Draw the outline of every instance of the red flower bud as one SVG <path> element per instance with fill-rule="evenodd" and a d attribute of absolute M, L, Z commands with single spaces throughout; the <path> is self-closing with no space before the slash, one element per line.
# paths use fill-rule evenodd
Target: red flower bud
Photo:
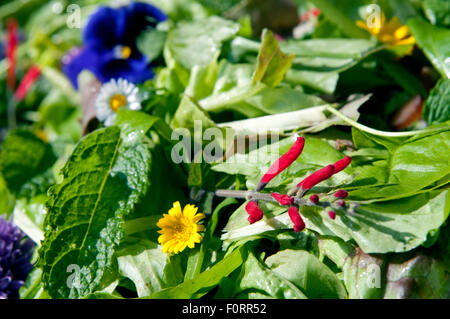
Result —
<path fill-rule="evenodd" d="M 344 157 L 344 158 L 340 160 L 333 164 L 333 165 L 335 168 L 333 175 L 343 170 L 344 169 L 351 163 L 352 159 L 351 157 L 347 156 Z"/>
<path fill-rule="evenodd" d="M 309 197 L 311 198 L 309 198 L 311 202 L 315 204 L 319 202 L 319 196 L 316 194 L 314 194 Z"/>
<path fill-rule="evenodd" d="M 333 165 L 329 165 L 313 173 L 307 177 L 301 182 L 296 186 L 303 188 L 301 189 L 305 190 L 309 190 L 317 184 L 324 180 L 325 180 L 332 176 L 334 172 L 334 167 Z"/>
<path fill-rule="evenodd" d="M 305 139 L 302 137 L 298 137 L 297 139 L 288 151 L 272 164 L 264 176 L 262 177 L 261 182 L 265 184 L 269 183 L 272 179 L 289 166 L 298 158 L 302 151 L 304 146 Z"/>
<path fill-rule="evenodd" d="M 248 219 L 250 223 L 251 224 L 252 224 L 257 221 L 258 221 L 263 218 L 263 213 L 261 209 L 260 209 L 258 205 L 255 201 L 251 201 L 246 204 L 245 209 L 249 215 Z"/>
<path fill-rule="evenodd" d="M 16 60 L 16 51 L 19 43 L 18 24 L 14 19 L 10 19 L 7 24 L 6 45 L 6 59 L 8 63 L 7 76 L 7 85 L 9 89 L 13 90 L 15 85 L 16 77 L 15 78 Z"/>
<path fill-rule="evenodd" d="M 329 211 L 328 214 L 329 216 L 333 221 L 336 217 L 336 213 L 333 211 Z"/>
<path fill-rule="evenodd" d="M 271 195 L 274 199 L 278 201 L 280 205 L 290 205 L 294 204 L 295 199 L 293 197 L 283 194 L 275 193 L 271 193 Z"/>
<path fill-rule="evenodd" d="M 298 211 L 298 208 L 295 206 L 291 206 L 288 211 L 289 216 L 292 221 L 294 225 L 294 230 L 295 232 L 299 232 L 303 230 L 305 228 L 305 224 L 303 220 Z"/>
<path fill-rule="evenodd" d="M 40 75 L 40 70 L 37 66 L 33 65 L 29 69 L 23 78 L 18 87 L 15 93 L 15 97 L 17 101 L 21 101 L 26 95 L 33 84 L 37 79 Z"/>
<path fill-rule="evenodd" d="M 344 190 L 340 189 L 342 190 L 338 190 L 334 195 L 336 198 L 340 198 L 343 199 L 347 197 L 348 196 L 348 192 Z"/>

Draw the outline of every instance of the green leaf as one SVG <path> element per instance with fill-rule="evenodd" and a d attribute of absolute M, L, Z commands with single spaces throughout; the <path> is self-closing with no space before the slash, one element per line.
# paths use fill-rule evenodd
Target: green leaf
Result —
<path fill-rule="evenodd" d="M 285 74 L 291 66 L 294 55 L 287 55 L 282 52 L 274 35 L 270 30 L 264 29 L 262 33 L 262 44 L 257 57 L 257 62 L 256 69 L 253 75 L 253 83 L 262 82 L 266 84 L 270 87 L 274 87 L 283 80 Z"/>
<path fill-rule="evenodd" d="M 425 119 L 429 124 L 442 123 L 450 120 L 450 79 L 441 79 L 431 91 L 429 96 L 424 104 L 423 114 Z"/>
<path fill-rule="evenodd" d="M 384 168 L 388 174 L 383 182 L 388 185 L 361 188 L 350 193 L 351 198 L 360 200 L 377 199 L 382 199 L 386 200 L 415 194 L 426 187 L 432 185 L 449 174 L 450 170 L 448 164 L 450 160 L 450 156 L 448 151 L 449 147 L 450 131 L 447 129 L 448 125 L 443 124 L 442 131 L 431 132 L 427 135 L 412 137 L 408 139 L 404 139 L 381 137 L 376 137 L 366 133 L 362 133 L 366 137 L 387 148 L 390 154 L 389 159 Z M 430 150 L 430 145 L 433 145 L 433 150 Z"/>
<path fill-rule="evenodd" d="M 106 275 L 114 269 L 113 256 L 123 235 L 122 225 L 126 216 L 147 190 L 149 167 L 151 155 L 148 147 L 138 134 L 134 139 L 129 138 L 123 142 L 118 127 L 113 126 L 95 131 L 82 139 L 67 162 L 62 171 L 64 179 L 61 184 L 56 185 L 50 189 L 47 205 L 48 211 L 45 223 L 45 239 L 40 250 L 39 264 L 43 271 L 42 279 L 50 295 L 54 298 L 74 298 L 81 297 L 93 292 L 105 283 Z"/>
<path fill-rule="evenodd" d="M 347 298 L 347 293 L 341 282 L 331 270 L 326 266 L 316 257 L 306 251 L 286 249 L 279 252 L 269 257 L 265 262 L 272 271 L 293 283 L 298 287 L 310 298 Z"/>
<path fill-rule="evenodd" d="M 450 64 L 447 59 L 450 55 L 450 43 L 448 40 L 450 37 L 450 30 L 445 28 L 434 26 L 420 18 L 416 18 L 408 20 L 408 25 L 415 38 L 418 45 L 424 52 L 430 61 L 445 79 L 450 77 Z"/>
<path fill-rule="evenodd" d="M 331 21 L 335 23 L 338 28 L 347 36 L 351 38 L 367 38 L 369 34 L 364 31 L 356 26 L 352 18 L 351 13 L 355 14 L 355 10 L 357 13 L 358 6 L 365 4 L 363 1 L 357 1 L 355 5 L 355 0 L 342 0 L 338 1 L 334 0 L 311 0 L 312 3 L 323 12 L 326 17 Z"/>
<path fill-rule="evenodd" d="M 425 0 L 421 3 L 425 14 L 429 21 L 434 25 L 445 27 L 450 27 L 450 2 L 443 0 Z"/>
<path fill-rule="evenodd" d="M 17 193 L 23 185 L 34 177 L 45 172 L 55 161 L 55 156 L 49 144 L 43 141 L 30 131 L 23 129 L 17 129 L 10 132 L 2 145 L 2 151 L 0 155 L 0 170 L 7 185 L 10 190 Z"/>
<path fill-rule="evenodd" d="M 167 36 L 167 33 L 156 29 L 149 29 L 151 30 L 141 32 L 136 40 L 136 45 L 140 52 L 146 55 L 149 61 L 152 61 L 158 57 L 162 53 Z"/>
<path fill-rule="evenodd" d="M 145 298 L 154 299 L 189 299 L 198 298 L 207 293 L 211 289 L 219 284 L 221 280 L 231 274 L 235 270 L 242 265 L 246 257 L 246 253 L 243 247 L 235 250 L 223 259 L 209 269 L 201 273 L 193 279 L 184 282 L 174 287 L 164 289 Z"/>
<path fill-rule="evenodd" d="M 301 291 L 301 290 L 288 280 L 281 276 L 276 272 L 270 269 L 259 261 L 253 254 L 249 253 L 248 257 L 242 267 L 241 272 L 236 282 L 239 285 L 234 293 L 239 296 L 238 294 L 251 298 L 253 293 L 257 293 L 266 297 L 269 297 L 283 299 L 306 299 L 306 296 Z"/>
<path fill-rule="evenodd" d="M 138 296 L 143 297 L 148 296 L 169 286 L 169 284 L 166 280 L 165 275 L 166 267 L 170 266 L 167 254 L 163 253 L 161 247 L 155 243 L 146 241 L 140 239 L 139 242 L 134 245 L 127 245 L 118 252 L 118 265 L 120 274 L 132 280 L 135 285 Z"/>
<path fill-rule="evenodd" d="M 388 299 L 446 299 L 450 298 L 450 280 L 448 274 L 448 266 L 435 259 L 425 255 L 419 254 L 409 260 L 401 260 L 392 261 L 387 270 L 385 292 L 383 298 Z"/>
<path fill-rule="evenodd" d="M 213 16 L 208 18 L 191 22 L 180 22 L 174 30 L 170 31 L 167 40 L 166 45 L 174 59 L 182 65 L 185 69 L 190 69 L 196 65 L 205 66 L 215 59 L 220 52 L 222 42 L 229 39 L 237 33 L 239 29 L 239 25 L 233 22 L 216 16 Z"/>

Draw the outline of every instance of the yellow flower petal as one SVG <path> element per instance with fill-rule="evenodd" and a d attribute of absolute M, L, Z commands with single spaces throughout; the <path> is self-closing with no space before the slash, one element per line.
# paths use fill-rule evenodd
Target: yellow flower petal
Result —
<path fill-rule="evenodd" d="M 162 229 L 157 232 L 161 234 L 158 238 L 158 242 L 163 246 L 163 252 L 171 254 L 176 254 L 184 250 L 186 247 L 193 248 L 195 244 L 201 242 L 202 236 L 197 233 L 205 229 L 203 225 L 196 224 L 206 216 L 201 213 L 197 214 L 198 208 L 188 203 L 182 210 L 179 202 L 177 200 L 169 211 L 169 214 L 163 214 L 163 217 L 157 222 L 157 226 Z"/>

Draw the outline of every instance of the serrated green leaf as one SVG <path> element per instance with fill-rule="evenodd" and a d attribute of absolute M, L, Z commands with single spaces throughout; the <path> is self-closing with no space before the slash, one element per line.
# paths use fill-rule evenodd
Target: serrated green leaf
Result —
<path fill-rule="evenodd" d="M 50 190 L 47 204 L 48 212 L 45 223 L 45 239 L 40 250 L 39 264 L 43 271 L 42 279 L 50 295 L 54 298 L 77 298 L 90 294 L 100 287 L 106 274 L 114 269 L 113 256 L 123 235 L 122 227 L 124 219 L 147 189 L 149 168 L 151 155 L 148 147 L 142 139 L 136 138 L 123 143 L 120 128 L 114 126 L 95 131 L 84 138 L 78 145 L 62 170 L 64 179 L 61 184 L 56 185 Z"/>
<path fill-rule="evenodd" d="M 431 91 L 429 96 L 424 104 L 423 114 L 425 119 L 429 124 L 442 123 L 450 120 L 450 79 L 441 79 Z"/>

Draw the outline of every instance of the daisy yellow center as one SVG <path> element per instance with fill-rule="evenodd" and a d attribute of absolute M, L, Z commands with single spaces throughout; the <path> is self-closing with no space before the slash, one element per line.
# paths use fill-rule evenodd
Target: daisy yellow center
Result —
<path fill-rule="evenodd" d="M 127 101 L 126 97 L 122 94 L 116 94 L 111 97 L 109 102 L 110 106 L 111 109 L 115 112 L 117 112 L 119 108 L 123 107 L 127 105 Z"/>
<path fill-rule="evenodd" d="M 182 251 L 187 247 L 194 248 L 195 243 L 199 243 L 202 239 L 202 237 L 198 232 L 204 230 L 204 226 L 197 223 L 206 216 L 203 214 L 197 214 L 197 208 L 193 205 L 186 205 L 183 210 L 182 210 L 179 202 L 175 202 L 172 209 L 169 210 L 169 214 L 164 214 L 163 218 L 158 221 L 157 226 L 162 229 L 157 232 L 161 234 L 158 239 L 158 242 L 163 246 L 163 252 L 172 253 L 178 253 Z"/>

